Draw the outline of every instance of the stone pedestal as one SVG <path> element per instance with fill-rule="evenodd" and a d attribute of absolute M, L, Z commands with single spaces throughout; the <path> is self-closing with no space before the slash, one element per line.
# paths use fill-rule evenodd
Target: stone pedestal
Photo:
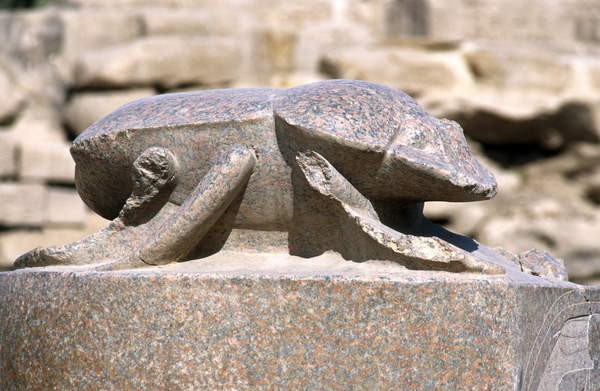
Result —
<path fill-rule="evenodd" d="M 409 271 L 391 263 L 353 263 L 328 255 L 308 260 L 282 255 L 261 256 L 223 253 L 216 257 L 158 268 L 103 273 L 73 268 L 40 268 L 0 273 L 0 390 L 73 389 L 82 390 L 199 389 L 383 389 L 571 390 L 574 383 L 582 389 L 597 390 L 600 385 L 598 363 L 600 356 L 600 289 L 547 280 L 518 273 L 496 276 L 439 272 Z"/>

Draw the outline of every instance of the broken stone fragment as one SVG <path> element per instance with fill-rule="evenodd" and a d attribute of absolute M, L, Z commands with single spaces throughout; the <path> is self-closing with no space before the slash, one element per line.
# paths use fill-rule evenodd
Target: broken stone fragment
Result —
<path fill-rule="evenodd" d="M 523 271 L 538 276 L 566 281 L 568 278 L 567 272 L 563 261 L 555 258 L 547 252 L 541 250 L 533 249 L 520 253 L 518 257 L 520 263 Z"/>
<path fill-rule="evenodd" d="M 568 277 L 567 271 L 562 260 L 556 258 L 544 251 L 536 249 L 528 250 L 516 255 L 503 248 L 498 247 L 494 249 L 496 252 L 520 267 L 521 271 L 536 276 L 549 279 L 553 279 L 567 281 Z"/>

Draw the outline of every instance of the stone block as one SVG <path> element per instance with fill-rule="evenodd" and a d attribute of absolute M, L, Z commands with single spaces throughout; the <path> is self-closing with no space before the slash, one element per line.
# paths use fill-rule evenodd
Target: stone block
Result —
<path fill-rule="evenodd" d="M 214 84 L 230 82 L 238 76 L 239 58 L 239 47 L 236 40 L 227 38 L 176 36 L 157 36 L 139 39 L 130 43 L 91 52 L 84 55 L 78 60 L 75 71 L 75 84 L 79 87 L 120 87 L 136 85 L 145 86 L 157 85 L 166 88 L 189 84 Z"/>
<path fill-rule="evenodd" d="M 373 1 L 369 2 L 355 1 L 344 3 L 339 3 L 335 9 L 334 20 L 339 20 L 341 15 L 341 19 L 346 23 L 361 27 L 369 31 L 371 36 L 379 40 L 385 37 L 384 31 L 385 27 L 384 19 L 388 14 L 388 8 L 391 1 L 385 0 L 383 1 Z"/>
<path fill-rule="evenodd" d="M 27 103 L 24 108 L 23 112 L 40 112 L 44 110 L 52 112 L 59 113 L 61 107 L 64 103 L 66 90 L 65 85 L 65 81 L 60 74 L 60 70 L 52 66 L 42 65 L 26 72 L 20 72 L 18 75 L 18 83 L 24 94 L 26 95 Z M 23 115 L 22 113 L 18 119 L 20 120 Z M 59 66 L 57 61 L 57 67 Z"/>
<path fill-rule="evenodd" d="M 11 177 L 16 176 L 17 172 L 17 143 L 9 134 L 0 132 L 0 178 Z"/>
<path fill-rule="evenodd" d="M 30 70 L 39 65 L 43 66 L 48 61 L 59 53 L 62 46 L 63 38 L 63 25 L 59 12 L 56 8 L 49 7 L 45 8 L 41 8 L 28 12 L 11 13 L 8 22 L 4 27 L 2 47 L 8 52 L 13 59 Z"/>
<path fill-rule="evenodd" d="M 74 189 L 50 187 L 48 189 L 48 206 L 46 218 L 46 226 L 81 226 L 85 223 L 86 213 L 86 209 L 85 205 Z"/>
<path fill-rule="evenodd" d="M 600 5 L 592 0 L 555 1 L 551 2 L 544 0 L 521 1 L 515 0 L 499 2 L 491 0 L 476 1 L 462 0 L 394 0 L 386 3 L 387 7 L 384 13 L 384 29 L 388 38 L 409 38 L 424 39 L 428 41 L 458 41 L 495 42 L 512 43 L 517 46 L 528 45 L 532 48 L 545 47 L 549 49 L 564 52 L 576 53 L 597 51 L 600 46 Z"/>
<path fill-rule="evenodd" d="M 439 94 L 431 99 L 425 99 L 421 103 L 437 115 L 455 120 L 460 123 L 465 133 L 473 139 L 488 144 L 536 144 L 550 150 L 559 148 L 565 145 L 577 142 L 597 142 L 600 138 L 600 106 L 595 99 L 587 99 L 571 98 L 567 95 L 551 94 L 547 91 L 526 91 L 515 88 L 501 90 L 484 88 L 466 91 L 463 95 L 447 96 Z"/>
<path fill-rule="evenodd" d="M 57 143 L 66 143 L 67 139 L 61 123 L 61 117 L 55 107 L 42 106 L 36 105 L 31 101 L 31 106 L 29 106 L 21 112 L 16 121 L 7 129 L 11 132 L 11 137 L 21 144 L 32 144 L 32 143 L 53 145 Z"/>
<path fill-rule="evenodd" d="M 591 88 L 593 89 L 593 94 L 597 96 L 598 93 L 600 93 L 600 60 L 594 59 L 590 60 L 584 62 L 585 69 L 587 70 L 589 83 Z"/>
<path fill-rule="evenodd" d="M 216 35 L 221 36 L 234 34 L 239 27 L 238 24 L 231 24 L 231 15 L 221 10 L 215 10 L 211 7 L 202 9 L 168 8 L 150 8 L 140 10 L 143 16 L 144 28 L 147 35 Z"/>
<path fill-rule="evenodd" d="M 87 92 L 75 94 L 66 106 L 65 113 L 66 122 L 72 131 L 78 134 L 80 133 L 93 123 L 113 111 L 127 103 L 145 97 L 156 94 L 154 90 L 149 88 L 113 92 Z"/>
<path fill-rule="evenodd" d="M 508 90 L 520 90 L 528 92 L 537 91 L 553 94 L 564 92 L 568 89 L 573 81 L 574 71 L 569 59 L 554 53 L 540 50 L 490 47 L 488 48 L 480 47 L 465 51 L 465 56 L 469 65 L 475 76 L 477 82 Z"/>
<path fill-rule="evenodd" d="M 0 184 L 0 226 L 40 226 L 44 224 L 48 203 L 48 196 L 46 187 L 38 184 L 25 184 L 4 182 Z"/>
<path fill-rule="evenodd" d="M 354 263 L 329 255 L 313 259 L 231 253 L 210 258 L 153 269 L 98 273 L 72 268 L 37 268 L 0 274 L 0 323 L 11 327 L 0 327 L 0 386 L 4 389 L 164 389 L 334 389 L 446 389 L 539 390 L 562 389 L 579 376 L 594 375 L 595 347 L 599 342 L 600 289 L 522 275 L 489 276 L 407 270 L 394 264 L 376 262 Z"/>
<path fill-rule="evenodd" d="M 305 72 L 316 72 L 319 68 L 319 63 L 323 56 L 329 53 L 346 48 L 359 47 L 376 44 L 376 36 L 367 28 L 357 23 L 346 23 L 332 24 L 322 23 L 324 24 L 310 25 L 306 26 L 297 32 L 298 36 L 295 63 L 297 68 Z"/>
<path fill-rule="evenodd" d="M 141 13 L 125 11 L 121 9 L 115 8 L 111 9 L 95 9 L 67 10 L 60 13 L 64 26 L 64 42 L 61 54 L 72 62 L 83 53 L 116 45 L 133 40 L 143 35 L 144 31 L 144 22 Z"/>
<path fill-rule="evenodd" d="M 450 90 L 470 85 L 472 81 L 469 71 L 460 53 L 456 52 L 444 52 L 430 53 L 420 50 L 394 47 L 386 48 L 361 48 L 345 49 L 326 54 L 323 59 L 321 68 L 327 75 L 335 78 L 356 79 L 384 83 L 405 91 L 409 93 L 418 95 L 437 90 Z"/>
<path fill-rule="evenodd" d="M 74 183 L 75 164 L 70 155 L 68 145 L 61 143 L 24 143 L 21 148 L 20 169 L 20 177 L 27 181 L 49 182 L 60 183 Z"/>
<path fill-rule="evenodd" d="M 296 63 L 296 54 L 298 39 L 298 34 L 294 30 L 287 28 L 265 28 L 256 33 L 255 41 L 256 45 L 254 51 L 255 60 L 258 74 L 268 78 L 274 74 L 288 73 L 294 70 Z"/>
<path fill-rule="evenodd" d="M 179 7 L 188 9 L 193 8 L 206 8 L 211 6 L 224 5 L 235 6 L 239 7 L 241 2 L 238 0 L 224 0 L 217 2 L 213 0 L 155 0 L 150 3 L 154 6 L 161 6 L 171 8 Z M 117 6 L 121 8 L 140 8 L 143 6 L 148 6 L 149 4 L 147 0 L 116 0 L 109 2 L 102 0 L 73 0 L 68 4 L 85 9 L 96 9 L 111 8 Z"/>
<path fill-rule="evenodd" d="M 413 1 L 398 0 L 385 3 L 383 23 L 383 30 L 385 37 L 393 39 L 408 37 L 420 37 L 437 38 L 437 34 L 430 30 L 437 26 L 429 26 L 429 20 L 432 16 L 432 10 L 429 9 L 428 1 L 419 0 Z M 445 38 L 448 39 L 456 39 L 462 36 L 460 29 Z"/>
<path fill-rule="evenodd" d="M 12 71 L 12 67 L 4 59 L 0 59 L 0 123 L 7 122 L 14 118 L 21 109 L 24 103 L 24 96 L 22 92 L 15 82 L 15 78 Z"/>
<path fill-rule="evenodd" d="M 259 1 L 254 1 L 250 3 L 248 13 L 253 15 L 254 23 L 258 26 L 272 25 L 287 26 L 290 30 L 300 31 L 310 26 L 323 23 L 327 24 L 338 23 L 343 20 L 343 8 L 347 5 L 339 3 L 337 4 L 329 0 L 308 0 L 300 2 L 292 2 L 285 0 L 278 0 L 269 2 Z"/>

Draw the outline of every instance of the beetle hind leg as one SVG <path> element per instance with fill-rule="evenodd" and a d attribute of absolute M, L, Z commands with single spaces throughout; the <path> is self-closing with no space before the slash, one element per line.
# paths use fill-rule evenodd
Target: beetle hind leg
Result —
<path fill-rule="evenodd" d="M 243 146 L 235 146 L 222 153 L 218 163 L 210 169 L 206 175 L 200 180 L 193 191 L 181 205 L 176 207 L 160 225 L 157 229 L 153 230 L 138 247 L 135 251 L 120 259 L 109 264 L 100 266 L 99 270 L 110 270 L 153 265 L 159 265 L 182 260 L 196 245 L 222 215 L 232 202 L 244 189 L 254 169 L 256 158 L 252 150 Z"/>
<path fill-rule="evenodd" d="M 165 205 L 176 180 L 176 160 L 169 150 L 158 147 L 153 147 L 144 151 L 134 162 L 132 168 L 133 191 L 120 211 L 119 216 L 105 228 L 82 239 L 65 245 L 41 248 L 37 248 L 22 255 L 14 263 L 15 268 L 55 265 L 78 265 L 107 262 L 105 261 L 116 256 L 122 256 L 144 238 L 144 232 L 154 227 L 156 219 Z"/>

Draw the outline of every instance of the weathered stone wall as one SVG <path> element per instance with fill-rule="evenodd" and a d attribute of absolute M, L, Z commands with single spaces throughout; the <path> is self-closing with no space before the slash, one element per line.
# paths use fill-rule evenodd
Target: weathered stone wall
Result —
<path fill-rule="evenodd" d="M 478 153 L 496 172 L 501 190 L 496 200 L 485 203 L 428 205 L 427 214 L 490 245 L 502 245 L 515 252 L 538 246 L 566 259 L 572 277 L 579 282 L 600 281 L 600 49 L 600 4 L 590 0 L 534 0 L 530 1 L 456 0 L 309 0 L 305 1 L 215 0 L 116 0 L 76 0 L 63 4 L 32 10 L 0 12 L 0 225 L 0 264 L 7 265 L 19 254 L 35 246 L 67 242 L 95 229 L 104 222 L 88 213 L 73 188 L 73 164 L 68 153 L 68 141 L 100 117 L 128 101 L 151 94 L 191 89 L 252 86 L 285 87 L 331 77 L 365 79 L 397 87 L 413 94 L 429 111 L 460 121 Z"/>

